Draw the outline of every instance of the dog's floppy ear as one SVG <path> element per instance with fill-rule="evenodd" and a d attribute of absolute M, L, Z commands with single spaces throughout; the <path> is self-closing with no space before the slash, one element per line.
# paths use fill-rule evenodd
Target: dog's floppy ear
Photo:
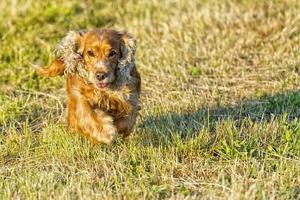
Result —
<path fill-rule="evenodd" d="M 87 31 L 81 30 L 83 31 L 69 31 L 66 35 L 61 41 L 57 47 L 56 52 L 59 59 L 63 61 L 66 69 L 65 68 L 65 73 L 73 73 L 77 71 L 77 69 L 82 67 L 83 65 L 83 60 L 82 56 L 83 50 L 83 43 L 84 35 Z"/>
<path fill-rule="evenodd" d="M 62 75 L 67 73 L 71 73 L 77 71 L 82 68 L 83 64 L 82 54 L 83 48 L 83 38 L 85 31 L 71 31 L 67 33 L 67 34 L 61 41 L 58 46 L 56 50 L 56 58 L 49 66 L 45 67 L 41 67 L 37 65 L 33 66 L 38 74 L 45 77 L 53 77 L 58 75 Z"/>
<path fill-rule="evenodd" d="M 136 40 L 128 33 L 124 31 L 124 32 L 119 33 L 121 34 L 121 59 L 119 60 L 118 67 L 118 73 L 119 77 L 128 78 L 130 77 L 130 74 L 133 69 L 134 69 L 135 65 L 135 54 L 137 46 L 136 44 Z"/>

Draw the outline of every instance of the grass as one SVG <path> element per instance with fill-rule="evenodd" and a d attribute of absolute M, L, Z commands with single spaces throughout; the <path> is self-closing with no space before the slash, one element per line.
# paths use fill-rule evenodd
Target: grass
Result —
<path fill-rule="evenodd" d="M 0 168 L 0 199 L 199 199 L 300 199 L 300 94 L 299 89 L 300 53 L 300 2 L 296 0 L 266 0 L 182 1 L 178 0 L 158 1 L 128 1 L 118 0 L 113 2 L 97 1 L 61 1 L 5 0 L 0 2 Z M 142 110 L 134 133 L 125 141 L 120 140 L 112 146 L 100 145 L 92 147 L 85 139 L 67 132 L 64 121 L 65 105 L 64 78 L 43 79 L 36 76 L 31 65 L 35 63 L 48 63 L 53 59 L 55 46 L 67 30 L 88 28 L 93 27 L 110 27 L 118 29 L 126 29 L 136 37 L 138 42 L 137 63 L 143 79 Z"/>

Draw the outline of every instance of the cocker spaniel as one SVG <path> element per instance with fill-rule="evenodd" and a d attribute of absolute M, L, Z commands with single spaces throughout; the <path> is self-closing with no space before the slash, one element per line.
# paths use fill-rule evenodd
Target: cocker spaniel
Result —
<path fill-rule="evenodd" d="M 66 75 L 67 83 L 67 94 L 68 98 L 67 107 L 67 120 L 69 129 L 84 135 L 94 144 L 101 142 L 110 144 L 118 133 L 126 137 L 132 132 L 140 108 L 139 100 L 141 85 L 141 80 L 140 75 L 135 66 L 135 61 L 136 41 L 130 34 L 109 29 L 95 29 L 86 31 L 70 31 L 61 41 L 58 46 L 56 59 L 47 67 L 36 67 L 37 73 L 42 76 L 47 77 L 53 77 L 59 75 Z"/>

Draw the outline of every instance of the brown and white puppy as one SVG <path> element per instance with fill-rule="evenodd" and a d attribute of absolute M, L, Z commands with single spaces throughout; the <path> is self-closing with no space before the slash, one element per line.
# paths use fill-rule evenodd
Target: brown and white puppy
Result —
<path fill-rule="evenodd" d="M 125 32 L 120 32 L 109 29 L 96 29 L 87 31 L 70 31 L 61 41 L 57 49 L 58 57 L 46 68 L 37 67 L 37 73 L 46 77 L 51 77 L 65 74 L 67 79 L 67 92 L 68 98 L 67 109 L 68 113 L 67 120 L 70 130 L 81 133 L 89 139 L 93 144 L 97 144 L 98 142 L 111 143 L 117 133 L 127 136 L 132 132 L 140 106 L 139 101 L 141 82 L 140 76 L 135 65 L 135 58 L 136 42 L 132 36 Z"/>

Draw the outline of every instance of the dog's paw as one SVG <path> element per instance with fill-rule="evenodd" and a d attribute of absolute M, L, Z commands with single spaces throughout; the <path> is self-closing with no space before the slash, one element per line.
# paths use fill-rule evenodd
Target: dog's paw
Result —
<path fill-rule="evenodd" d="M 117 135 L 117 130 L 115 126 L 111 125 L 107 126 L 105 126 L 101 132 L 101 142 L 108 144 L 111 144 L 113 142 Z"/>
<path fill-rule="evenodd" d="M 98 144 L 99 143 L 104 143 L 109 145 L 112 144 L 117 135 L 117 129 L 112 125 L 110 126 L 104 126 L 101 131 L 100 129 L 91 136 L 91 140 L 94 145 Z"/>
<path fill-rule="evenodd" d="M 114 126 L 112 118 L 108 116 L 103 116 L 103 113 L 100 111 L 96 111 L 96 114 L 97 112 L 100 117 L 101 115 L 101 120 L 102 122 L 100 126 L 99 124 L 96 131 L 93 135 L 94 138 L 99 142 L 105 143 L 107 144 L 111 144 L 117 135 L 117 128 Z"/>

